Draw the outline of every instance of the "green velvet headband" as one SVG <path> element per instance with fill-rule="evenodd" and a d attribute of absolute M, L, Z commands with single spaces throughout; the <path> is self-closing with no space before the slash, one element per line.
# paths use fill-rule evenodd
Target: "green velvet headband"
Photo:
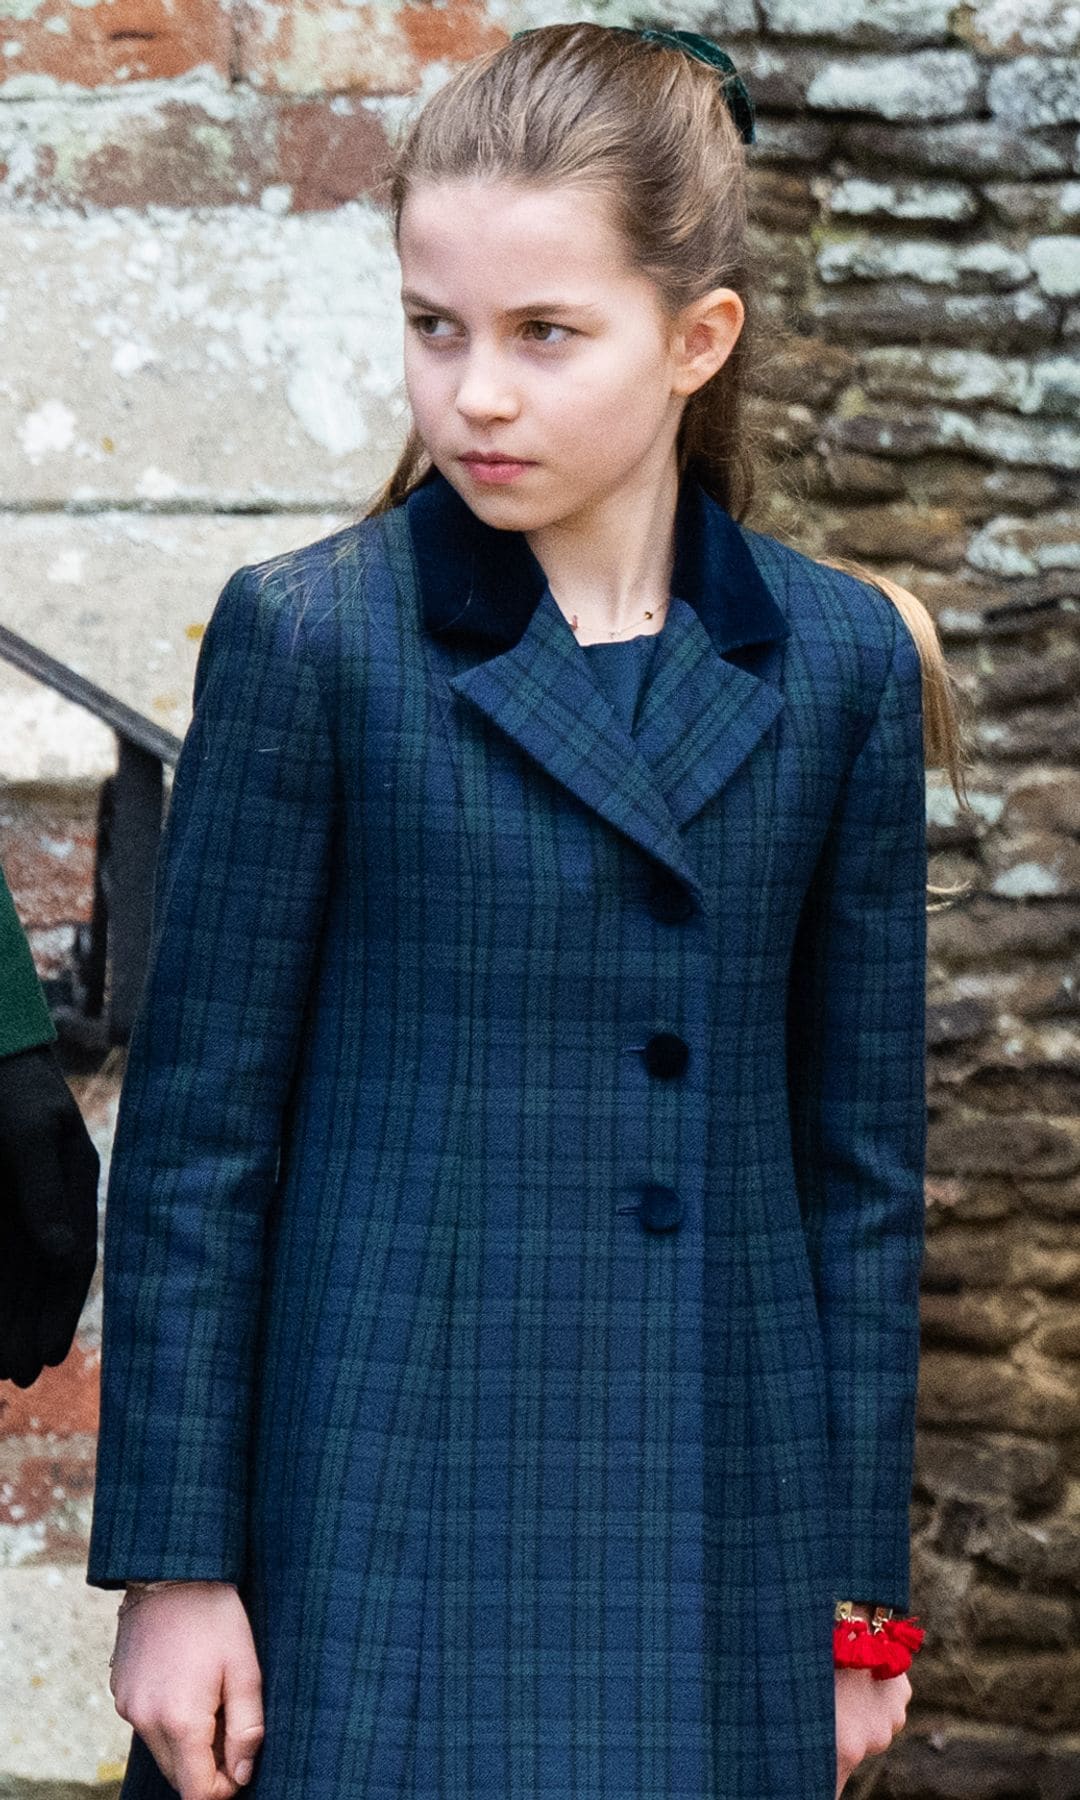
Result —
<path fill-rule="evenodd" d="M 679 50 L 720 72 L 723 78 L 720 83 L 722 93 L 743 141 L 748 144 L 755 143 L 755 112 L 749 93 L 729 55 L 709 38 L 696 32 L 675 29 L 619 27 L 644 40 L 654 41 Z M 513 33 L 513 39 L 521 38 L 540 28 L 535 27 Z"/>

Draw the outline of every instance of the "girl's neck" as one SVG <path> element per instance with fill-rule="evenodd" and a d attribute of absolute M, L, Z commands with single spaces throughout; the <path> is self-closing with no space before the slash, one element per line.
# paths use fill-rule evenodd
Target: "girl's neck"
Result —
<path fill-rule="evenodd" d="M 661 630 L 669 602 L 674 556 L 674 524 L 678 495 L 678 476 L 673 465 L 661 479 L 621 489 L 585 512 L 524 535 L 543 568 L 557 604 L 582 644 L 613 641 Z"/>

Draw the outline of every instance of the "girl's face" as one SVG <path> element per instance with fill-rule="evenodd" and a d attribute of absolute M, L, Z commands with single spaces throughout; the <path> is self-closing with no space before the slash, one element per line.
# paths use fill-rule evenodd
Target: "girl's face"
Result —
<path fill-rule="evenodd" d="M 405 326 L 405 383 L 414 421 L 433 463 L 478 515 L 495 526 L 528 531 L 582 514 L 620 489 L 648 491 L 674 463 L 674 441 L 686 396 L 724 360 L 742 325 L 741 303 L 728 289 L 727 340 L 708 366 L 690 373 L 674 352 L 671 320 L 662 312 L 655 284 L 629 266 L 625 245 L 600 198 L 576 188 L 527 188 L 506 182 L 470 180 L 425 185 L 411 191 L 401 213 L 399 241 Z M 485 481 L 463 458 L 478 451 L 522 460 L 524 466 Z"/>

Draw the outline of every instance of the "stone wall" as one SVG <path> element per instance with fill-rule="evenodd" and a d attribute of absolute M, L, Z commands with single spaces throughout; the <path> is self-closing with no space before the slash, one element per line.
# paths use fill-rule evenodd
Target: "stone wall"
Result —
<path fill-rule="evenodd" d="M 930 920 L 931 1131 L 919 1455 L 913 1514 L 916 1607 L 929 1631 L 906 1731 L 851 1782 L 852 1800 L 1077 1800 L 1080 1795 L 1080 782 L 1077 699 L 1080 664 L 1080 8 L 1063 0 L 732 0 L 711 9 L 678 3 L 658 17 L 713 32 L 735 55 L 760 109 L 751 180 L 765 319 L 752 413 L 775 469 L 751 520 L 813 551 L 867 561 L 915 590 L 933 610 L 968 709 L 974 762 L 967 816 L 935 774 L 929 792 L 934 881 L 962 884 L 963 897 Z M 522 4 L 184 0 L 0 0 L 0 618 L 175 730 L 184 729 L 201 626 L 232 569 L 334 529 L 390 469 L 405 419 L 393 256 L 373 195 L 388 133 L 455 63 L 558 10 Z M 115 1787 L 127 1738 L 104 1681 L 116 1599 L 81 1584 L 91 1493 L 101 1272 L 70 1358 L 26 1392 L 0 1386 L 0 1661 L 0 1781 L 55 1792 Z M 110 735 L 20 677 L 0 673 L 0 850 L 45 977 L 61 981 L 75 923 L 90 913 L 94 789 L 114 757 Z M 118 1071 L 72 1076 L 107 1162 Z M 621 5 L 573 14 L 645 22 Z"/>
<path fill-rule="evenodd" d="M 756 233 L 768 279 L 770 318 L 796 336 L 783 361 L 764 370 L 758 411 L 787 479 L 762 516 L 808 549 L 863 560 L 909 586 L 931 606 L 962 692 L 972 752 L 971 815 L 958 814 L 949 789 L 931 779 L 932 879 L 968 890 L 930 920 L 931 1110 L 919 1450 L 914 1506 L 914 1603 L 929 1631 L 906 1733 L 851 1784 L 858 1795 L 1041 1800 L 1080 1795 L 1080 896 L 1080 180 L 1080 9 L 1030 4 L 857 6 L 841 0 L 766 0 L 729 18 L 749 35 L 729 41 L 767 118 L 754 162 Z"/>

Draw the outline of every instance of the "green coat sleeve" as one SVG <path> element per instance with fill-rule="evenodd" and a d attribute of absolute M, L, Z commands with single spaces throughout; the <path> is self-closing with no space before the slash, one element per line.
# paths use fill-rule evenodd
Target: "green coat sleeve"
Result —
<path fill-rule="evenodd" d="M 29 946 L 3 873 L 0 868 L 0 1056 L 13 1054 L 55 1040 L 58 1034 L 51 1018 Z"/>

